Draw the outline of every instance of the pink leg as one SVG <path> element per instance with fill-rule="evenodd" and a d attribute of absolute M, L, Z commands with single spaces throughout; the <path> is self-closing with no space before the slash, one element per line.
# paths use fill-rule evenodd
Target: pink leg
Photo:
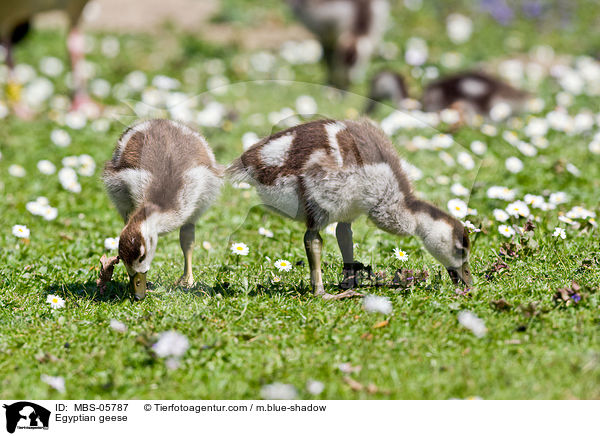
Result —
<path fill-rule="evenodd" d="M 71 109 L 73 111 L 84 110 L 88 115 L 95 116 L 99 115 L 100 110 L 100 106 L 89 97 L 86 88 L 86 81 L 84 69 L 84 35 L 77 27 L 73 27 L 69 33 L 67 40 L 67 46 L 71 62 L 74 87 L 74 94 Z"/>

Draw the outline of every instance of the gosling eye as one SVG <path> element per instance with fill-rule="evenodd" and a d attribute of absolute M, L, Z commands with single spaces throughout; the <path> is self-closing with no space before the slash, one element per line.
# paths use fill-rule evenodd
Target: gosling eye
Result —
<path fill-rule="evenodd" d="M 146 254 L 142 254 L 144 255 L 140 256 L 139 260 L 138 260 L 140 263 L 143 262 L 146 257 Z"/>

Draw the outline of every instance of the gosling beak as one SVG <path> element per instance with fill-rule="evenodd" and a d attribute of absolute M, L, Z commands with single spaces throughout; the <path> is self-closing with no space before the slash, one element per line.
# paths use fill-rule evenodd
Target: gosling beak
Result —
<path fill-rule="evenodd" d="M 469 263 L 465 262 L 461 267 L 457 268 L 446 268 L 454 284 L 457 285 L 463 284 L 469 287 L 473 285 L 473 280 L 471 275 Z"/>
<path fill-rule="evenodd" d="M 137 300 L 141 300 L 145 298 L 146 294 L 147 285 L 146 284 L 146 273 L 139 273 L 139 272 L 130 277 L 130 288 L 134 295 Z"/>

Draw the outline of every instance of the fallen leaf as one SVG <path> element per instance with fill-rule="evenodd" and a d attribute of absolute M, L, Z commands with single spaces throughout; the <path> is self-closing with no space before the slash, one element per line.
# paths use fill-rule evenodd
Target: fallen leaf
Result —
<path fill-rule="evenodd" d="M 387 326 L 389 324 L 389 320 L 385 320 L 374 324 L 372 328 L 375 329 L 381 328 Z"/>
<path fill-rule="evenodd" d="M 119 260 L 118 256 L 113 257 L 109 258 L 104 253 L 100 259 L 101 267 L 99 277 L 96 282 L 98 290 L 102 294 L 104 293 L 107 283 L 111 281 L 114 270 L 114 265 L 118 264 Z"/>
<path fill-rule="evenodd" d="M 353 390 L 356 391 L 361 391 L 365 388 L 364 387 L 361 383 L 355 380 L 348 376 L 343 377 L 344 382 Z"/>

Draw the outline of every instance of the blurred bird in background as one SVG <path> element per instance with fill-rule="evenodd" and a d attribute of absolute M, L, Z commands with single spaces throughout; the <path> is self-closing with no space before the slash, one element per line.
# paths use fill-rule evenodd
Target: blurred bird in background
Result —
<path fill-rule="evenodd" d="M 22 118 L 30 118 L 32 115 L 29 109 L 20 100 L 20 86 L 14 75 L 15 61 L 13 51 L 14 46 L 26 36 L 29 30 L 31 21 L 36 14 L 52 10 L 61 10 L 65 12 L 70 22 L 70 28 L 67 40 L 67 46 L 71 63 L 74 91 L 72 103 L 72 111 L 96 105 L 87 94 L 84 71 L 84 38 L 78 27 L 79 18 L 88 0 L 1 0 L 0 5 L 0 42 L 6 49 L 6 63 L 9 69 L 9 74 L 6 91 L 8 99 L 16 115 Z"/>
<path fill-rule="evenodd" d="M 361 79 L 367 65 L 382 39 L 390 12 L 388 0 L 287 0 L 297 18 L 318 38 L 323 47 L 323 54 L 328 72 L 328 83 L 340 89 L 347 89 L 351 83 Z"/>

